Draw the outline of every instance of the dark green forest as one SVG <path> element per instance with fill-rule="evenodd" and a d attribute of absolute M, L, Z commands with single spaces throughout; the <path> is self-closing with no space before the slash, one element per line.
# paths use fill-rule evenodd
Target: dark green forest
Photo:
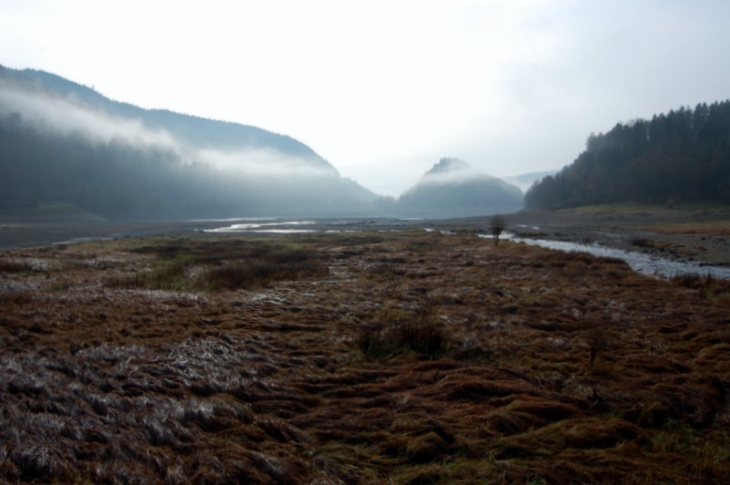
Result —
<path fill-rule="evenodd" d="M 656 115 L 650 120 L 636 120 L 625 124 L 619 123 L 606 134 L 590 135 L 586 143 L 586 150 L 571 164 L 555 175 L 546 177 L 532 186 L 525 195 L 525 206 L 529 209 L 556 209 L 597 204 L 625 202 L 670 204 L 705 202 L 730 204 L 730 100 L 711 104 L 698 104 L 694 110 L 684 107 L 665 114 Z"/>

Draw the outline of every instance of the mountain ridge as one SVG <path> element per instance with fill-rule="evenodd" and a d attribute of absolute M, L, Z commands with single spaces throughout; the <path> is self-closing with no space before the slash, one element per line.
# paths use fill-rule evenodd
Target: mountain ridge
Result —
<path fill-rule="evenodd" d="M 111 99 L 92 88 L 47 71 L 33 69 L 13 70 L 0 65 L 0 78 L 7 77 L 7 71 L 13 71 L 34 81 L 37 87 L 49 89 L 61 95 L 72 95 L 96 107 L 106 109 L 112 114 L 142 118 L 150 128 L 172 128 L 172 134 L 191 139 L 199 143 L 203 141 L 219 146 L 223 144 L 232 147 L 241 146 L 230 141 L 236 135 L 261 146 L 274 144 L 281 152 L 307 157 L 313 157 L 329 164 L 309 146 L 291 136 L 272 132 L 256 126 L 223 120 L 207 118 L 185 113 L 181 113 L 162 108 L 147 109 L 130 103 Z M 10 77 L 16 81 L 20 79 L 18 75 Z M 197 133 L 204 133 L 208 138 L 200 137 Z M 218 129 L 213 132 L 212 127 Z"/>

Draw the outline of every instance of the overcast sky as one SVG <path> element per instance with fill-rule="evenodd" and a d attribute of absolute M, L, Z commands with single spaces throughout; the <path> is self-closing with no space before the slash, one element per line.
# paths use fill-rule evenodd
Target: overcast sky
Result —
<path fill-rule="evenodd" d="M 588 134 L 609 131 L 615 124 L 686 106 L 730 98 L 730 3 L 726 0 L 446 0 L 442 1 L 358 0 L 174 1 L 0 0 L 0 65 L 46 70 L 91 87 L 111 98 L 149 108 L 159 108 L 252 125 L 294 137 L 312 147 L 346 176 L 381 194 L 399 195 L 443 156 L 459 157 L 488 174 L 503 176 L 559 168 L 572 162 L 583 149 Z"/>

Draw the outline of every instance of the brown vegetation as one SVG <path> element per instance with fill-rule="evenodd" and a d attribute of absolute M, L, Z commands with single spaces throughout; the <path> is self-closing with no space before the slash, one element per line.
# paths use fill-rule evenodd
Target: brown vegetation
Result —
<path fill-rule="evenodd" d="M 504 241 L 499 247 L 473 235 L 404 232 L 305 236 L 265 239 L 143 239 L 7 252 L 0 256 L 0 481 L 15 483 L 363 483 L 717 483 L 730 474 L 728 391 L 730 384 L 730 282 L 702 277 L 681 277 L 669 281 L 635 274 L 623 263 L 580 254 L 564 254 Z"/>

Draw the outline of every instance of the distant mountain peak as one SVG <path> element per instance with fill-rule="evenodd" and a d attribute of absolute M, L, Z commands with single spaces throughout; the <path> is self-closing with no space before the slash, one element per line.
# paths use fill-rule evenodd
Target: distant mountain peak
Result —
<path fill-rule="evenodd" d="M 444 157 L 422 176 L 418 183 L 419 185 L 428 184 L 460 184 L 471 181 L 487 181 L 496 180 L 495 178 L 485 173 L 480 171 L 466 162 L 458 158 L 448 157 Z"/>
<path fill-rule="evenodd" d="M 439 160 L 425 175 L 432 175 L 465 170 L 469 169 L 470 165 L 464 161 L 458 158 L 450 157 L 444 157 Z"/>
<path fill-rule="evenodd" d="M 399 210 L 406 214 L 431 217 L 463 217 L 518 210 L 522 205 L 522 193 L 517 187 L 477 170 L 466 162 L 457 158 L 444 157 L 422 176 L 418 183 L 402 194 L 397 203 Z"/>

